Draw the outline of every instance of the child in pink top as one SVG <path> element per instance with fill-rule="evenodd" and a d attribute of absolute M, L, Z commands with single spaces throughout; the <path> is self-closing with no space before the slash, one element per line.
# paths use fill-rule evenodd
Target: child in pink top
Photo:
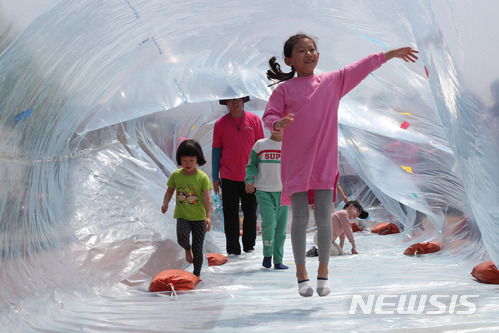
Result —
<path fill-rule="evenodd" d="M 306 239 L 306 229 L 308 222 L 308 190 L 314 190 L 315 206 L 315 218 L 319 234 L 319 262 L 317 292 L 321 296 L 326 296 L 330 291 L 327 278 L 329 255 L 332 237 L 331 218 L 332 204 L 336 199 L 336 185 L 339 177 L 338 164 L 338 109 L 340 99 L 363 80 L 369 73 L 378 68 L 385 62 L 395 57 L 415 63 L 417 50 L 407 47 L 391 50 L 384 53 L 373 54 L 340 70 L 317 75 L 313 74 L 319 58 L 314 40 L 306 35 L 298 34 L 289 38 L 284 45 L 284 62 L 293 69 L 290 73 L 283 73 L 274 56 L 269 62 L 271 68 L 267 73 L 267 77 L 276 83 L 285 82 L 276 87 L 269 100 L 263 118 L 265 127 L 272 131 L 279 131 L 285 128 L 282 147 L 281 172 L 283 187 L 283 199 L 290 198 L 293 217 L 291 235 L 294 256 L 297 269 L 298 286 L 300 295 L 308 297 L 313 295 L 305 265 Z"/>
<path fill-rule="evenodd" d="M 343 251 L 343 247 L 345 239 L 346 237 L 352 246 L 352 254 L 358 254 L 351 225 L 349 220 L 359 218 L 363 219 L 367 218 L 369 214 L 362 208 L 361 204 L 357 201 L 348 201 L 345 205 L 343 209 L 336 212 L 332 216 L 332 221 L 333 235 L 332 242 L 334 242 L 339 236 L 340 240 L 340 247 Z"/>
<path fill-rule="evenodd" d="M 344 255 L 343 249 L 345 238 L 347 238 L 352 246 L 351 254 L 358 254 L 356 247 L 354 236 L 350 221 L 357 218 L 364 219 L 368 217 L 369 213 L 363 209 L 361 204 L 357 201 L 348 201 L 347 199 L 346 203 L 342 209 L 332 214 L 332 231 L 333 229 L 332 247 L 330 253 L 331 256 L 336 255 Z M 317 256 L 317 249 L 314 245 L 310 250 L 307 251 L 307 256 Z M 338 237 L 340 238 L 340 245 L 337 245 L 335 242 Z M 314 241 L 317 245 L 317 232 L 314 237 Z"/>

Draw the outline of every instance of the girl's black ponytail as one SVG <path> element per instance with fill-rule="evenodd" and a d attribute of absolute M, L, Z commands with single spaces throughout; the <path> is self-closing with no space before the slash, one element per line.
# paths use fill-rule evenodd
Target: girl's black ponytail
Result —
<path fill-rule="evenodd" d="M 287 73 L 282 72 L 280 65 L 276 60 L 275 56 L 269 60 L 269 64 L 270 68 L 267 72 L 266 74 L 268 79 L 274 82 L 267 86 L 269 86 L 269 87 L 290 79 L 294 77 L 296 72 L 294 68 L 290 67 L 292 68 L 291 72 Z"/>

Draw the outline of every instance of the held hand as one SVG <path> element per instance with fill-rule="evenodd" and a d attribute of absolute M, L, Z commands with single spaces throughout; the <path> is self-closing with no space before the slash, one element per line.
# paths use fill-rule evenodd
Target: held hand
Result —
<path fill-rule="evenodd" d="M 412 47 L 404 47 L 396 49 L 395 49 L 385 52 L 385 56 L 387 60 L 389 60 L 393 58 L 400 58 L 407 62 L 411 62 L 415 63 L 418 58 L 416 54 L 416 53 L 420 53 L 416 50 L 412 49 Z"/>
<path fill-rule="evenodd" d="M 206 230 L 208 233 L 211 229 L 211 218 L 207 217 L 205 220 L 205 224 Z"/>
<path fill-rule="evenodd" d="M 250 182 L 245 185 L 245 189 L 246 193 L 251 194 L 255 191 L 255 188 L 253 183 Z"/>
<path fill-rule="evenodd" d="M 221 181 L 219 180 L 217 180 L 213 182 L 213 188 L 215 193 L 218 194 L 219 194 L 219 188 L 220 190 Z"/>
<path fill-rule="evenodd" d="M 282 130 L 286 128 L 290 123 L 294 121 L 294 114 L 288 114 L 279 121 L 274 124 L 274 129 L 277 130 Z"/>
<path fill-rule="evenodd" d="M 343 199 L 344 203 L 348 203 L 349 202 L 348 197 L 344 196 Z"/>
<path fill-rule="evenodd" d="M 168 209 L 168 204 L 163 204 L 161 208 L 162 213 L 165 214 Z"/>

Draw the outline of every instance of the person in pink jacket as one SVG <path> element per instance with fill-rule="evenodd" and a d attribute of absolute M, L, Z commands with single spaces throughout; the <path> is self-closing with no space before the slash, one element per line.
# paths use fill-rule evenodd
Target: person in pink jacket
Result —
<path fill-rule="evenodd" d="M 288 73 L 282 72 L 274 56 L 269 61 L 270 68 L 267 72 L 267 78 L 279 84 L 272 93 L 263 116 L 264 126 L 271 131 L 279 131 L 285 128 L 282 145 L 281 176 L 283 185 L 282 198 L 291 200 L 292 217 L 291 238 L 294 257 L 297 269 L 298 289 L 300 295 L 306 297 L 313 296 L 313 290 L 310 284 L 305 264 L 306 242 L 306 230 L 309 219 L 308 202 L 308 190 L 313 190 L 315 203 L 315 220 L 318 229 L 319 251 L 319 265 L 317 277 L 317 292 L 321 297 L 330 294 L 328 279 L 328 265 L 330 249 L 332 242 L 332 230 L 331 223 L 332 205 L 336 200 L 336 185 L 339 177 L 338 164 L 338 110 L 340 99 L 357 85 L 370 73 L 392 58 L 400 58 L 408 62 L 416 62 L 418 52 L 410 47 L 405 47 L 370 55 L 340 70 L 315 75 L 314 71 L 320 57 L 314 39 L 304 34 L 297 34 L 289 38 L 284 45 L 284 62 L 293 69 Z"/>

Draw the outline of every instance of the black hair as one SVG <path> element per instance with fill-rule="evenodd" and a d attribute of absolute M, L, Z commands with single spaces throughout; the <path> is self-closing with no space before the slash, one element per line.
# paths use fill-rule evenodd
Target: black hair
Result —
<path fill-rule="evenodd" d="M 359 216 L 360 219 L 366 219 L 369 215 L 369 213 L 363 209 L 362 205 L 356 200 L 352 200 L 354 201 L 348 201 L 343 208 L 343 209 L 347 209 L 350 205 L 353 205 L 361 212 Z"/>
<path fill-rule="evenodd" d="M 181 157 L 188 157 L 195 156 L 197 159 L 197 164 L 200 166 L 207 164 L 201 147 L 199 143 L 195 140 L 189 139 L 185 139 L 187 140 L 182 141 L 177 149 L 176 156 L 177 164 L 181 166 Z"/>
<path fill-rule="evenodd" d="M 294 77 L 296 72 L 294 68 L 291 65 L 291 72 L 287 73 L 282 72 L 280 65 L 276 60 L 275 56 L 269 60 L 269 64 L 270 68 L 266 73 L 268 79 L 273 82 L 269 87 L 282 82 L 290 79 Z M 283 54 L 285 58 L 291 58 L 293 49 L 299 40 L 306 38 L 312 40 L 316 49 L 316 39 L 305 34 L 301 33 L 292 36 L 288 38 L 284 45 L 283 50 Z"/>

